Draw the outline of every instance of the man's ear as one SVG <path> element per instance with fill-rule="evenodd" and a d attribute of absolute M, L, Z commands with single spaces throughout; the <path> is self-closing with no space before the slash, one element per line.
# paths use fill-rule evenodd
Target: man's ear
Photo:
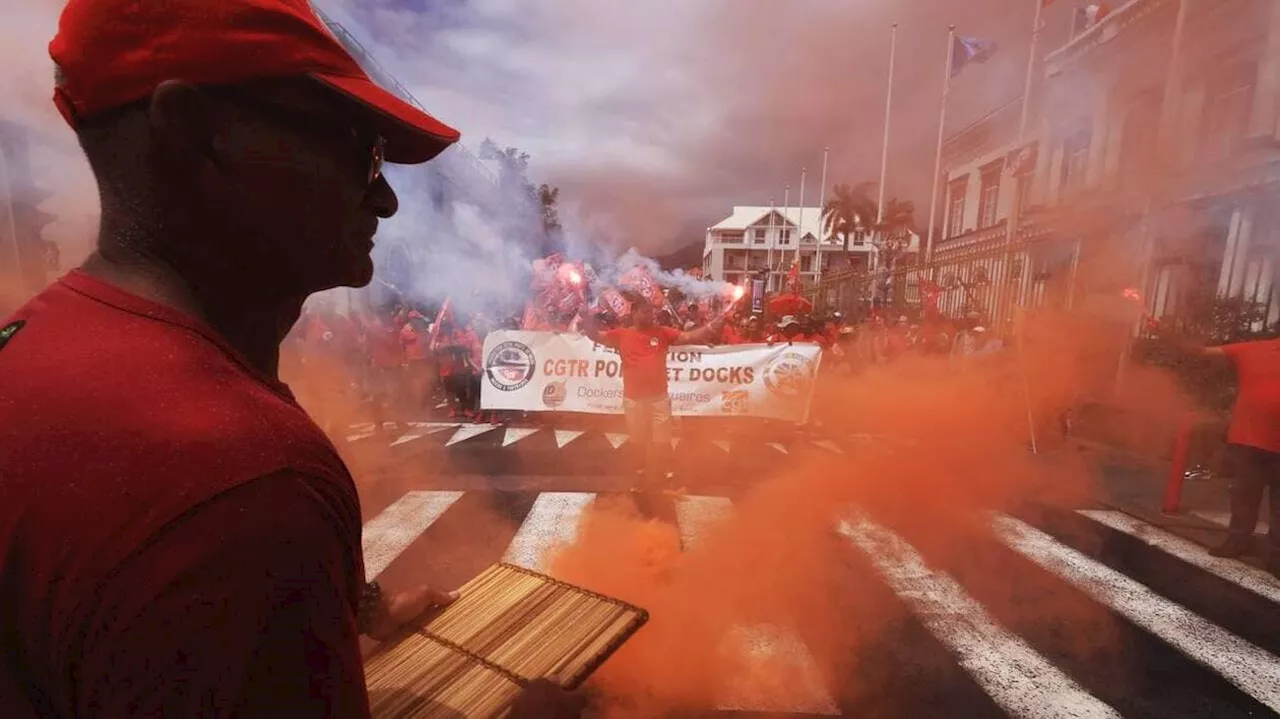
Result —
<path fill-rule="evenodd" d="M 152 92 L 148 106 L 148 118 L 154 155 L 152 159 L 174 179 L 182 178 L 186 182 L 199 182 L 209 179 L 209 173 L 216 173 L 221 165 L 215 143 L 216 124 L 214 118 L 214 107 L 209 97 L 196 86 L 182 80 L 169 80 L 162 83 Z"/>

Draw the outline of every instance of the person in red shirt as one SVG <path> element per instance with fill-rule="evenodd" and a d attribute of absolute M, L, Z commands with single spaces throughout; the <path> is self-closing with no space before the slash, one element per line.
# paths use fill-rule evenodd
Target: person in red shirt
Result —
<path fill-rule="evenodd" d="M 441 326 L 438 331 L 434 349 L 441 383 L 449 395 L 451 403 L 450 417 L 463 416 L 468 419 L 473 419 L 478 411 L 473 390 L 479 365 L 475 359 L 481 352 L 479 339 L 469 327 L 455 323 L 453 315 L 440 318 Z"/>
<path fill-rule="evenodd" d="M 667 350 L 674 345 L 704 344 L 714 340 L 721 331 L 723 320 L 719 318 L 696 330 L 685 332 L 656 324 L 654 307 L 645 298 L 638 296 L 631 301 L 631 326 L 601 331 L 595 318 L 584 318 L 584 333 L 597 344 L 615 349 L 621 358 L 625 416 L 629 433 L 637 446 L 644 448 L 644 465 L 641 472 L 647 476 L 651 487 L 659 485 L 658 476 L 670 481 L 675 475 L 666 462 L 671 439 L 670 422 L 672 413 L 667 370 Z"/>
<path fill-rule="evenodd" d="M 1221 545 L 1211 550 L 1213 556 L 1236 557 L 1251 552 L 1264 490 L 1268 494 L 1271 509 L 1269 571 L 1280 578 L 1280 338 L 1263 341 L 1244 342 L 1200 349 L 1201 354 L 1226 359 L 1234 366 L 1238 381 L 1238 392 L 1228 433 L 1227 464 L 1234 480 L 1231 487 L 1231 516 L 1228 539 Z"/>
<path fill-rule="evenodd" d="M 382 432 L 390 429 L 389 417 L 401 418 L 402 408 L 397 400 L 401 392 L 405 376 L 404 370 L 405 360 L 404 349 L 400 341 L 400 326 L 397 322 L 396 313 L 388 316 L 375 316 L 368 326 L 367 343 L 369 358 L 369 392 L 375 431 Z"/>
<path fill-rule="evenodd" d="M 429 333 L 426 320 L 418 311 L 409 311 L 399 334 L 399 339 L 405 362 L 405 376 L 413 409 L 419 411 L 426 410 L 432 397 L 433 377 L 433 358 L 428 346 Z"/>
<path fill-rule="evenodd" d="M 770 344 L 802 342 L 806 341 L 803 332 L 803 328 L 794 316 L 788 315 L 781 318 L 778 323 L 776 331 L 769 336 L 767 341 Z"/>
<path fill-rule="evenodd" d="M 93 717 L 369 717 L 358 636 L 386 639 L 403 623 L 454 595 L 421 587 L 391 596 L 366 580 L 361 550 L 361 510 L 352 477 L 329 441 L 278 379 L 279 349 L 308 295 L 331 287 L 367 285 L 372 278 L 371 242 L 379 221 L 396 213 L 397 198 L 380 171 L 382 162 L 425 163 L 455 141 L 459 133 L 373 84 L 304 0 L 69 0 L 49 51 L 58 67 L 55 101 L 80 141 L 99 186 L 101 210 L 97 248 L 87 261 L 0 322 L 0 645 L 0 715 L 6 719 Z M 547 717 L 545 684 L 513 713 Z"/>

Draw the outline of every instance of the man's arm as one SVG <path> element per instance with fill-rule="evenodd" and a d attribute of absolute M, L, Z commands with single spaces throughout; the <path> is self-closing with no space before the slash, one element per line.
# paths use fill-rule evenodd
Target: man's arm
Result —
<path fill-rule="evenodd" d="M 672 341 L 671 345 L 712 344 L 719 335 L 724 323 L 723 318 L 717 318 L 700 328 L 687 332 L 681 332 Z"/>
<path fill-rule="evenodd" d="M 597 344 L 616 348 L 616 338 L 612 332 L 606 331 L 602 331 L 598 321 L 594 314 L 587 312 L 580 313 L 581 323 L 581 327 L 583 334 Z"/>
<path fill-rule="evenodd" d="M 77 694 L 79 715 L 107 718 L 133 716 L 270 717 L 368 717 L 368 707 L 350 590 L 361 579 L 353 576 L 351 538 L 341 537 L 322 501 L 304 477 L 283 473 L 252 481 L 215 498 L 178 521 L 121 569 L 99 592 L 99 613 L 91 618 L 79 658 Z"/>

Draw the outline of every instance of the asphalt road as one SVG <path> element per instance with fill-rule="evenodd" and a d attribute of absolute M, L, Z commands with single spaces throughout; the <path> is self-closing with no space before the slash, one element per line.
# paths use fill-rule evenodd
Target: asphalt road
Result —
<path fill-rule="evenodd" d="M 1027 506 L 1002 513 L 974 513 L 977 530 L 963 536 L 964 552 L 928 529 L 928 521 L 851 507 L 826 535 L 834 562 L 817 591 L 849 612 L 837 628 L 802 611 L 767 624 L 741 627 L 749 651 L 786 670 L 786 686 L 744 693 L 728 685 L 704 709 L 680 716 L 1026 717 L 1260 717 L 1280 714 L 1280 580 L 1240 562 L 1210 558 L 1200 546 L 1103 505 L 1074 507 Z M 344 449 L 361 479 L 367 572 L 391 588 L 423 581 L 455 587 L 499 559 L 544 570 L 555 543 L 571 539 L 593 507 L 606 502 L 629 502 L 640 515 L 674 527 L 684 551 L 695 550 L 709 523 L 731 515 L 755 478 L 809 453 L 842 454 L 876 438 L 797 434 L 769 442 L 711 432 L 682 438 L 674 449 L 678 471 L 725 477 L 716 483 L 699 483 L 697 496 L 628 492 L 632 479 L 621 433 L 599 430 L 421 423 L 376 435 L 354 428 Z M 849 656 L 818 663 L 810 647 L 849 646 Z"/>

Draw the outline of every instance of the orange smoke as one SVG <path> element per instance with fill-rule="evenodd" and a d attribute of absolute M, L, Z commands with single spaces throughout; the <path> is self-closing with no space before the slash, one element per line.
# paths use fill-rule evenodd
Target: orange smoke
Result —
<path fill-rule="evenodd" d="M 853 379 L 827 378 L 821 392 L 826 417 L 844 433 L 877 434 L 839 456 L 813 452 L 754 482 L 734 501 L 730 516 L 707 526 L 695 545 L 682 552 L 676 526 L 642 517 L 628 500 L 598 502 L 588 513 L 575 543 L 556 554 L 552 574 L 649 609 L 652 619 L 592 679 L 608 699 L 611 716 L 654 716 L 668 711 L 710 707 L 744 685 L 767 704 L 786 704 L 800 678 L 785 656 L 756 657 L 733 640 L 740 628 L 805 626 L 804 640 L 830 690 L 856 694 L 871 687 L 841 687 L 865 651 L 892 635 L 903 608 L 877 601 L 845 578 L 856 552 L 831 530 L 855 508 L 894 529 L 936 561 L 966 568 L 966 577 L 977 577 L 1016 614 L 1048 611 L 1044 605 L 1021 607 L 1002 568 L 970 555 L 974 539 L 988 534 L 988 510 L 1010 511 L 1025 503 L 1072 508 L 1088 504 L 1093 488 L 1092 468 L 1062 445 L 1055 420 L 1099 374 L 1115 376 L 1115 354 L 1104 367 L 1092 359 L 1111 345 L 1095 327 L 1041 316 L 1020 357 L 1012 353 L 959 366 L 946 360 L 915 358 L 865 370 Z M 1148 410 L 1133 422 L 1140 426 L 1184 402 L 1164 376 L 1135 370 L 1126 382 Z M 1054 612 L 1080 617 L 1082 647 L 1111 641 L 1110 622 L 1085 604 L 1053 607 Z M 1043 457 L 1029 452 L 1028 403 L 1037 428 Z M 700 476 L 680 477 L 691 495 L 699 495 L 698 484 L 718 479 Z M 1025 375 L 1030 398 L 1020 390 Z"/>

